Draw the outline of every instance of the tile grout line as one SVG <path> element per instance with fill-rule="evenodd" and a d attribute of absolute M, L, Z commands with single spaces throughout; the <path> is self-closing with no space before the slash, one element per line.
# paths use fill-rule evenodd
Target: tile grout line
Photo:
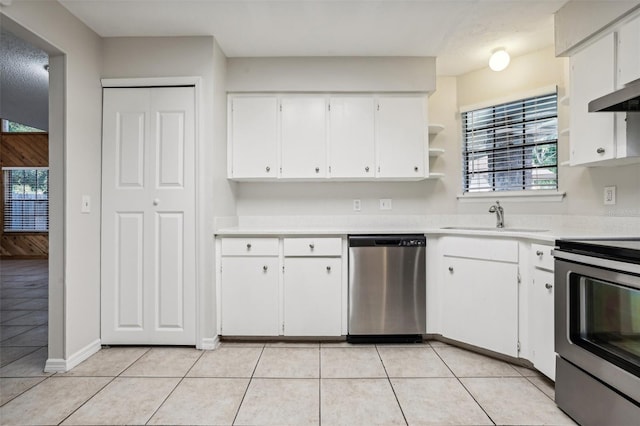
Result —
<path fill-rule="evenodd" d="M 31 377 L 27 377 L 27 379 L 30 378 L 39 378 L 43 379 L 39 381 L 21 392 L 5 402 L 4 404 L 0 405 L 0 407 L 2 407 L 6 405 L 15 399 L 19 397 L 44 381 L 53 376 L 35 376 Z M 23 379 L 22 377 L 18 377 L 18 379 Z"/>
<path fill-rule="evenodd" d="M 260 354 L 252 372 L 246 387 L 245 391 L 239 404 L 231 424 L 234 425 L 236 421 L 243 403 L 246 396 L 254 375 L 264 351 L 266 345 L 263 345 Z"/>
<path fill-rule="evenodd" d="M 147 420 L 144 424 L 148 425 L 151 420 L 176 390 L 185 379 L 189 373 L 193 368 L 198 361 L 203 357 L 205 351 L 201 351 L 201 352 L 197 358 L 180 379 L 173 388 L 162 401 Z"/>
<path fill-rule="evenodd" d="M 555 404 L 555 399 L 553 398 L 549 395 L 535 383 L 531 381 L 529 376 L 523 376 L 525 379 L 540 391 L 547 397 L 553 401 Z M 554 393 L 555 391 L 555 381 L 554 383 Z M 532 377 L 534 377 L 533 375 Z"/>
<path fill-rule="evenodd" d="M 474 396 L 450 367 L 434 347 L 430 345 L 432 349 L 453 375 L 455 378 L 470 396 L 473 400 L 480 408 L 485 414 L 490 421 L 496 426 L 496 423 L 487 412 L 483 406 L 478 402 Z"/>
<path fill-rule="evenodd" d="M 378 345 L 375 345 L 376 353 L 377 353 L 384 370 L 388 382 L 391 388 L 397 403 L 402 415 L 406 425 L 408 426 L 409 424 L 401 404 L 392 383 L 385 365 L 380 354 L 379 350 Z"/>
<path fill-rule="evenodd" d="M 143 357 L 147 353 L 152 349 L 147 347 L 147 350 L 126 367 L 119 373 L 113 377 L 109 376 L 85 376 L 88 377 L 111 377 L 111 379 L 103 386 L 99 389 L 90 397 L 81 404 L 74 410 L 65 417 L 62 421 L 57 424 L 60 425 L 66 421 L 70 417 L 83 407 L 99 393 L 103 390 L 109 385 L 115 381 L 115 379 L 121 377 L 121 374 L 125 371 L 132 365 Z M 74 376 L 59 376 L 57 373 L 49 377 L 56 376 L 62 378 L 71 378 Z"/>

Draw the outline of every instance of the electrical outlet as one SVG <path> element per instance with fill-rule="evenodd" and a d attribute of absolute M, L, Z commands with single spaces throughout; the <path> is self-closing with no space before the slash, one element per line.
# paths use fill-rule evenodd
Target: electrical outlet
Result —
<path fill-rule="evenodd" d="M 356 211 L 361 211 L 361 200 L 357 199 L 354 199 L 353 202 L 353 210 Z"/>
<path fill-rule="evenodd" d="M 392 199 L 380 199 L 379 209 L 382 210 L 392 210 Z"/>
<path fill-rule="evenodd" d="M 616 187 L 614 186 L 604 187 L 604 205 L 615 205 L 616 203 Z"/>
<path fill-rule="evenodd" d="M 89 195 L 84 195 L 83 194 L 82 199 L 81 213 L 90 213 L 91 209 L 91 200 Z"/>

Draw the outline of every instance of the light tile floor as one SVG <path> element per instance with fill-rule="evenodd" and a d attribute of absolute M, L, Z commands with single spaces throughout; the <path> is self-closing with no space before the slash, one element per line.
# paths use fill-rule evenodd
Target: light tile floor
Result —
<path fill-rule="evenodd" d="M 0 294 L 2 298 L 0 348 L 0 425 L 55 424 L 81 425 L 134 424 L 175 425 L 368 425 L 557 425 L 574 424 L 554 403 L 553 383 L 536 372 L 438 342 L 410 345 L 350 345 L 346 343 L 224 343 L 215 352 L 179 347 L 106 347 L 68 373 L 51 375 L 42 371 L 48 352 L 39 327 L 46 327 L 46 318 L 41 309 L 25 310 L 19 307 L 41 308 L 42 302 L 26 303 L 33 299 L 46 299 L 41 274 L 15 273 L 2 262 Z"/>

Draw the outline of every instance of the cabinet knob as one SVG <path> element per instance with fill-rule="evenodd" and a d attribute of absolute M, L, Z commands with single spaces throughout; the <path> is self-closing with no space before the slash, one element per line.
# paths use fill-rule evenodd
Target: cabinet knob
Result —
<path fill-rule="evenodd" d="M 270 172 L 270 167 L 268 166 L 266 166 L 265 170 L 267 171 L 265 172 Z"/>
<path fill-rule="evenodd" d="M 158 206 L 160 202 L 160 199 L 156 198 L 153 200 L 153 204 L 154 206 Z"/>
<path fill-rule="evenodd" d="M 314 250 L 315 246 L 312 242 L 310 245 L 309 243 L 309 248 L 312 250 Z"/>
<path fill-rule="evenodd" d="M 419 170 L 418 166 L 415 166 L 414 168 L 414 172 L 418 172 Z"/>
<path fill-rule="evenodd" d="M 320 169 L 319 167 L 316 167 L 315 170 L 316 173 L 319 173 Z"/>
<path fill-rule="evenodd" d="M 263 267 L 263 272 L 267 272 L 268 271 L 268 267 L 269 266 L 265 265 Z"/>
<path fill-rule="evenodd" d="M 601 147 L 597 148 L 596 152 L 599 154 L 603 154 L 605 153 L 605 149 Z"/>
<path fill-rule="evenodd" d="M 250 250 L 252 246 L 250 243 L 247 243 L 246 246 L 247 250 Z"/>
<path fill-rule="evenodd" d="M 369 166 L 366 166 L 365 168 L 365 172 L 369 172 L 370 169 Z"/>
<path fill-rule="evenodd" d="M 544 251 L 538 250 L 536 252 L 537 257 L 538 256 L 543 256 L 544 253 L 542 252 Z"/>
<path fill-rule="evenodd" d="M 554 286 L 549 283 L 546 283 L 545 286 L 546 289 L 550 290 L 550 289 Z"/>
<path fill-rule="evenodd" d="M 448 269 L 450 273 L 453 273 L 454 269 L 452 266 L 449 266 Z"/>
<path fill-rule="evenodd" d="M 327 266 L 326 268 L 327 272 L 331 272 L 331 266 Z"/>

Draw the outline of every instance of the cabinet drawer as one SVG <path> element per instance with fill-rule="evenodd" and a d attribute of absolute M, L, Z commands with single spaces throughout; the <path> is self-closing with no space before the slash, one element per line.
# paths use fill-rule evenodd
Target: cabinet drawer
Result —
<path fill-rule="evenodd" d="M 221 242 L 221 254 L 224 256 L 278 256 L 278 238 L 223 238 Z"/>
<path fill-rule="evenodd" d="M 518 263 L 518 242 L 514 240 L 509 240 L 486 238 L 450 237 L 445 237 L 443 240 L 443 252 L 444 256 L 448 256 L 475 259 L 507 262 Z"/>
<path fill-rule="evenodd" d="M 533 264 L 535 267 L 548 270 L 553 271 L 554 267 L 554 259 L 551 253 L 553 248 L 552 246 L 537 244 L 532 244 L 531 247 L 532 248 Z"/>
<path fill-rule="evenodd" d="M 341 256 L 342 252 L 342 242 L 340 238 L 284 238 L 284 256 L 292 257 L 297 256 Z"/>

